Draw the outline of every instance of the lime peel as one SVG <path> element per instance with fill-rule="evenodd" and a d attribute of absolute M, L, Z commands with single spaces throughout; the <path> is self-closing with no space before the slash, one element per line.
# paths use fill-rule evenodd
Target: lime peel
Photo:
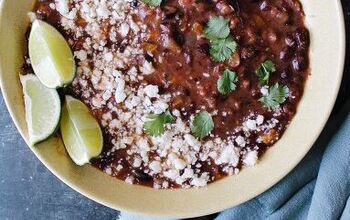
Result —
<path fill-rule="evenodd" d="M 64 104 L 62 112 L 61 127 L 61 132 L 63 141 L 68 152 L 72 160 L 78 165 L 83 165 L 89 163 L 92 158 L 99 156 L 102 150 L 103 146 L 103 137 L 101 129 L 97 121 L 91 113 L 86 105 L 79 100 L 67 95 L 66 100 Z"/>
<path fill-rule="evenodd" d="M 29 38 L 29 55 L 34 72 L 42 83 L 49 88 L 56 88 L 63 87 L 71 83 L 75 77 L 76 67 L 72 51 L 64 37 L 54 27 L 47 23 L 40 20 L 35 20 L 32 24 L 32 26 Z"/>
<path fill-rule="evenodd" d="M 26 75 L 20 75 L 20 79 L 22 84 L 23 89 L 25 106 L 26 114 L 26 119 L 28 130 L 29 141 L 32 146 L 47 139 L 53 134 L 54 134 L 58 127 L 61 113 L 61 102 L 58 94 L 56 90 L 45 87 L 34 74 L 28 74 Z"/>

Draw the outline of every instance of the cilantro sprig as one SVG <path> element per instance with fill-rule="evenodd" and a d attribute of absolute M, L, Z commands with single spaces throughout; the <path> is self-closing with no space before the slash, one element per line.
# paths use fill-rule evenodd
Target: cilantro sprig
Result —
<path fill-rule="evenodd" d="M 205 137 L 210 134 L 214 127 L 214 123 L 211 115 L 206 111 L 199 112 L 201 113 L 196 114 L 193 120 L 191 127 L 192 134 L 197 138 L 199 139 L 203 139 Z"/>
<path fill-rule="evenodd" d="M 237 44 L 233 39 L 232 37 L 228 37 L 224 39 L 216 39 L 211 41 L 211 43 L 210 54 L 214 61 L 222 62 L 230 58 L 233 53 L 235 52 L 237 45 Z"/>
<path fill-rule="evenodd" d="M 160 114 L 148 114 L 147 117 L 148 121 L 144 123 L 144 128 L 147 134 L 148 134 L 155 137 L 161 136 L 165 131 L 165 125 L 169 123 L 171 123 L 175 120 L 169 110 L 166 110 L 166 111 Z"/>
<path fill-rule="evenodd" d="M 223 39 L 229 36 L 230 30 L 228 24 L 229 21 L 221 16 L 215 16 L 217 17 L 212 17 L 208 22 L 204 30 L 204 34 L 207 39 Z"/>
<path fill-rule="evenodd" d="M 261 102 L 268 108 L 271 109 L 275 109 L 281 106 L 279 105 L 283 103 L 284 103 L 288 97 L 289 95 L 289 87 L 280 85 L 277 83 L 269 89 L 268 94 L 266 94 L 261 98 L 258 100 Z"/>
<path fill-rule="evenodd" d="M 221 16 L 215 16 L 210 19 L 207 24 L 204 30 L 204 36 L 210 41 L 211 45 L 210 50 L 210 54 L 213 60 L 215 61 L 222 62 L 229 59 L 234 52 L 235 52 L 237 45 L 236 41 L 230 36 L 229 20 L 225 19 Z"/>
<path fill-rule="evenodd" d="M 146 4 L 154 7 L 159 6 L 161 5 L 162 1 L 163 0 L 141 0 L 142 2 Z"/>
<path fill-rule="evenodd" d="M 227 69 L 226 69 L 223 74 L 218 80 L 217 82 L 217 86 L 219 93 L 223 95 L 227 95 L 232 92 L 236 90 L 236 86 L 237 87 L 235 83 L 238 82 L 238 78 L 236 73 Z"/>
<path fill-rule="evenodd" d="M 276 71 L 275 64 L 270 60 L 265 60 L 256 71 L 256 74 L 259 78 L 259 86 L 261 87 L 268 84 L 269 82 L 270 74 L 275 72 Z"/>

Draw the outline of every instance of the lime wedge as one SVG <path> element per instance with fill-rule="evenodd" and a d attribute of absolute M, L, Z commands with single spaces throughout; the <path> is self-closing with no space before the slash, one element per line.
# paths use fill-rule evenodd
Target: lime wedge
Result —
<path fill-rule="evenodd" d="M 63 141 L 68 152 L 73 161 L 78 165 L 83 165 L 89 163 L 90 159 L 96 157 L 101 153 L 103 145 L 103 138 L 101 129 L 98 123 L 91 113 L 86 105 L 80 101 L 72 97 L 67 95 L 65 103 L 63 107 L 62 113 L 61 126 L 61 132 Z"/>
<path fill-rule="evenodd" d="M 30 144 L 33 145 L 46 139 L 52 135 L 56 130 L 58 126 L 60 118 L 61 108 L 61 104 L 59 96 L 56 90 L 45 87 L 39 80 L 36 76 L 32 74 L 22 75 L 21 74 L 20 78 L 23 88 L 24 97 L 26 114 L 26 119 Z"/>
<path fill-rule="evenodd" d="M 56 88 L 65 86 L 73 81 L 75 74 L 76 68 L 73 54 L 67 42 L 61 34 L 52 26 L 40 20 L 35 20 L 32 24 L 29 40 L 29 55 L 34 72 L 42 83 L 49 88 Z"/>

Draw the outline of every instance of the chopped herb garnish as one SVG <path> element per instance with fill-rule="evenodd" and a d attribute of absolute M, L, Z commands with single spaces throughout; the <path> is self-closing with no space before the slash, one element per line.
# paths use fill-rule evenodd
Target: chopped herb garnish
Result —
<path fill-rule="evenodd" d="M 270 109 L 275 109 L 281 106 L 279 105 L 283 103 L 286 101 L 286 100 L 289 94 L 289 87 L 280 85 L 277 83 L 269 89 L 268 94 L 264 95 L 263 97 L 259 99 L 264 105 L 265 106 Z"/>
<path fill-rule="evenodd" d="M 144 123 L 144 128 L 148 134 L 155 137 L 159 136 L 163 134 L 165 130 L 165 124 L 174 122 L 174 118 L 168 109 L 166 111 L 160 114 L 148 114 L 147 117 L 148 121 Z"/>
<path fill-rule="evenodd" d="M 191 129 L 192 133 L 196 138 L 201 139 L 208 135 L 212 131 L 214 127 L 214 123 L 212 117 L 208 112 L 204 111 L 200 112 L 201 113 L 196 114 L 192 123 Z"/>
<path fill-rule="evenodd" d="M 219 39 L 223 39 L 229 36 L 230 30 L 228 24 L 229 20 L 224 19 L 222 16 L 215 16 L 217 17 L 212 17 L 207 24 L 205 28 L 204 33 L 206 38 L 212 40 Z"/>
<path fill-rule="evenodd" d="M 223 95 L 227 95 L 232 92 L 236 90 L 236 84 L 235 84 L 238 80 L 237 74 L 234 72 L 227 69 L 226 69 L 221 77 L 218 79 L 217 84 L 218 91 Z"/>
<path fill-rule="evenodd" d="M 162 0 L 140 0 L 143 2 L 148 5 L 156 7 L 156 6 L 160 6 L 162 2 Z"/>
<path fill-rule="evenodd" d="M 237 45 L 236 41 L 230 36 L 228 35 L 230 34 L 229 21 L 225 19 L 221 16 L 215 16 L 217 17 L 212 17 L 207 24 L 205 28 L 204 33 L 205 37 L 209 40 L 211 44 L 210 47 L 210 54 L 213 60 L 218 62 L 222 62 L 230 58 L 233 53 L 235 52 Z"/>
<path fill-rule="evenodd" d="M 233 53 L 235 52 L 237 45 L 237 44 L 233 39 L 232 37 L 228 37 L 224 39 L 216 39 L 211 41 L 211 43 L 210 54 L 214 61 L 222 62 L 230 58 Z"/>
<path fill-rule="evenodd" d="M 269 82 L 270 74 L 276 71 L 276 69 L 274 63 L 270 60 L 266 60 L 266 61 L 262 63 L 258 69 L 257 68 L 256 73 L 259 78 L 259 86 L 261 87 L 268 84 Z"/>

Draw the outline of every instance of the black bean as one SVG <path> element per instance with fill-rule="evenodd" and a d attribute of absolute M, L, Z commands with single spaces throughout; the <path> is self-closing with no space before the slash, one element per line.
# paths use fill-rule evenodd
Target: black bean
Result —
<path fill-rule="evenodd" d="M 303 80 L 303 78 L 301 74 L 293 74 L 292 77 L 292 82 L 296 84 L 301 83 L 299 82 Z"/>
<path fill-rule="evenodd" d="M 294 52 L 290 49 L 292 48 L 286 47 L 282 49 L 279 55 L 279 58 L 282 60 L 286 60 L 292 57 L 293 53 Z"/>
<path fill-rule="evenodd" d="M 268 1 L 263 1 L 260 5 L 260 10 L 263 11 L 267 11 L 271 9 L 267 2 Z"/>
<path fill-rule="evenodd" d="M 228 4 L 231 5 L 236 13 L 240 13 L 240 7 L 238 2 L 236 1 L 238 0 L 228 0 Z"/>
<path fill-rule="evenodd" d="M 120 52 L 123 53 L 125 50 L 127 46 L 127 43 L 126 42 L 118 43 L 120 42 L 116 43 L 117 44 L 113 45 L 118 51 L 118 48 Z"/>
<path fill-rule="evenodd" d="M 234 102 L 232 107 L 237 111 L 239 111 L 241 109 L 242 103 L 243 102 L 237 100 L 235 101 Z"/>
<path fill-rule="evenodd" d="M 174 40 L 179 46 L 183 46 L 185 43 L 185 39 L 182 32 L 180 31 L 178 26 L 176 25 L 172 25 L 172 36 Z"/>
<path fill-rule="evenodd" d="M 244 59 L 248 59 L 254 56 L 255 54 L 255 49 L 252 47 L 245 47 L 247 48 L 243 48 L 241 52 L 241 58 Z"/>
<path fill-rule="evenodd" d="M 176 14 L 178 10 L 176 7 L 172 6 L 165 6 L 162 8 L 166 19 L 171 19 L 175 18 Z"/>
<path fill-rule="evenodd" d="M 187 96 L 191 96 L 191 90 L 187 88 L 185 88 L 184 91 L 184 95 Z"/>
<path fill-rule="evenodd" d="M 164 13 L 165 19 L 170 20 L 178 20 L 183 17 L 184 14 L 183 13 L 180 9 L 174 6 L 171 6 L 167 5 L 163 7 L 162 8 L 162 9 Z"/>
<path fill-rule="evenodd" d="M 166 16 L 174 16 L 178 10 L 178 8 L 174 6 L 171 6 L 167 5 L 163 7 L 162 6 L 162 10 Z"/>
<path fill-rule="evenodd" d="M 186 64 L 190 64 L 192 61 L 192 55 L 187 53 L 184 53 L 185 60 Z"/>
<path fill-rule="evenodd" d="M 302 50 L 306 50 L 308 48 L 310 39 L 308 30 L 307 30 L 304 28 L 298 28 L 295 33 L 295 37 L 298 49 Z"/>
<path fill-rule="evenodd" d="M 132 172 L 138 180 L 143 181 L 151 181 L 152 179 L 153 178 L 149 175 L 143 172 L 142 170 L 134 168 L 133 170 L 132 168 Z"/>
<path fill-rule="evenodd" d="M 260 90 L 257 88 L 251 88 L 250 92 L 253 97 L 256 97 L 260 95 Z"/>
<path fill-rule="evenodd" d="M 202 44 L 198 47 L 199 51 L 205 55 L 209 55 L 210 51 L 210 45 L 208 43 L 204 43 Z"/>
<path fill-rule="evenodd" d="M 291 47 L 295 47 L 296 43 L 294 37 L 290 34 L 289 33 L 285 39 L 285 44 L 286 42 L 287 46 Z"/>
<path fill-rule="evenodd" d="M 282 70 L 280 74 L 280 75 L 282 79 L 286 79 L 289 75 L 289 71 L 287 70 Z"/>
<path fill-rule="evenodd" d="M 292 63 L 293 69 L 296 71 L 301 71 L 305 70 L 308 66 L 308 61 L 305 57 L 301 55 L 297 55 L 293 60 Z"/>
<path fill-rule="evenodd" d="M 244 80 L 242 80 L 241 87 L 245 89 L 249 89 L 251 85 L 250 81 L 246 79 Z"/>
<path fill-rule="evenodd" d="M 144 54 L 145 59 L 149 62 L 153 62 L 152 63 L 154 62 L 154 58 L 147 53 Z"/>
<path fill-rule="evenodd" d="M 139 1 L 138 0 L 134 0 L 130 3 L 133 8 L 137 8 Z"/>
<path fill-rule="evenodd" d="M 284 113 L 288 114 L 289 115 L 294 115 L 296 110 L 295 109 L 293 105 L 284 105 L 282 108 Z"/>

